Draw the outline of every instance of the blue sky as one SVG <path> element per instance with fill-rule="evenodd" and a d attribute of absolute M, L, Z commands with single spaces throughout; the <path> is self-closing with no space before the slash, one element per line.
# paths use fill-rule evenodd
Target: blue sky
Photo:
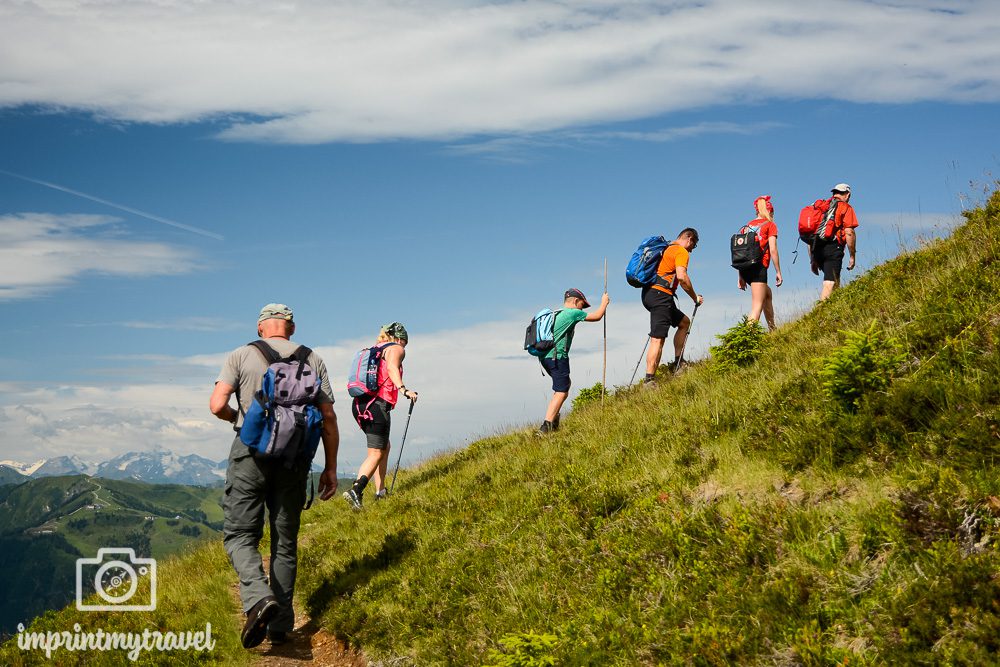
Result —
<path fill-rule="evenodd" d="M 333 375 L 344 438 L 339 467 L 356 468 L 365 448 L 348 413 L 343 381 L 350 352 L 373 339 L 380 323 L 400 319 L 412 332 L 405 378 L 420 394 L 403 460 L 415 460 L 485 433 L 539 419 L 549 388 L 520 346 L 528 318 L 573 285 L 598 299 L 605 256 L 609 267 L 609 384 L 627 383 L 646 336 L 647 317 L 621 273 L 639 239 L 695 225 L 703 235 L 690 272 L 705 300 L 690 341 L 696 357 L 750 305 L 728 265 L 727 237 L 751 216 L 755 196 L 773 195 L 786 285 L 776 292 L 778 317 L 787 321 L 809 306 L 820 288 L 802 259 L 792 266 L 797 211 L 841 180 L 852 184 L 860 222 L 858 274 L 923 235 L 940 234 L 977 198 L 999 168 L 1000 7 L 988 2 L 956 2 L 945 12 L 926 2 L 776 2 L 634 3 L 310 3 L 16 3 L 0 7 L 0 170 L 50 183 L 205 232 L 198 233 L 6 174 L 0 174 L 0 298 L 9 314 L 0 378 L 0 459 L 28 460 L 73 453 L 97 461 L 129 450 L 158 448 L 223 459 L 230 435 L 207 411 L 207 398 L 225 352 L 253 338 L 259 306 L 279 300 L 295 308 L 299 340 L 321 351 Z M 573 356 L 575 389 L 601 379 L 601 326 L 582 324 Z M 824 29 L 841 36 L 816 47 Z"/>

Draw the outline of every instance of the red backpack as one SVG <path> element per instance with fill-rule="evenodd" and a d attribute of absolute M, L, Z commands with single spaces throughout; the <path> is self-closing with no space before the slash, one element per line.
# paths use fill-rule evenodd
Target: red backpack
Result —
<path fill-rule="evenodd" d="M 812 204 L 805 207 L 801 210 L 799 218 L 799 236 L 802 241 L 808 244 L 811 244 L 824 218 L 827 214 L 832 204 L 833 198 L 824 200 L 817 200 Z"/>

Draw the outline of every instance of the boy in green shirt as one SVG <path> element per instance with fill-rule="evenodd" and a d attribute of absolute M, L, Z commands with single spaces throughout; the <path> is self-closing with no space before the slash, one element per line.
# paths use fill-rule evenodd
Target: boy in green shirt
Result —
<path fill-rule="evenodd" d="M 549 404 L 544 421 L 536 434 L 541 435 L 557 430 L 561 408 L 567 397 L 571 384 L 570 375 L 569 352 L 572 344 L 575 326 L 582 321 L 594 322 L 602 320 L 610 300 L 607 293 L 603 295 L 601 305 L 594 313 L 586 314 L 583 309 L 591 307 L 581 290 L 571 288 L 564 293 L 564 308 L 557 312 L 553 326 L 554 347 L 541 361 L 543 367 L 552 379 L 553 396 Z"/>

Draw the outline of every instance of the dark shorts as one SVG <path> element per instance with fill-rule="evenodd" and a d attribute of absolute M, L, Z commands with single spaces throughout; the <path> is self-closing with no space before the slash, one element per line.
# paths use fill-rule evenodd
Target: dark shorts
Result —
<path fill-rule="evenodd" d="M 673 296 L 647 286 L 642 292 L 642 302 L 644 306 L 650 313 L 650 330 L 649 335 L 654 338 L 666 338 L 670 327 L 678 327 L 686 315 L 678 309 Z"/>
<path fill-rule="evenodd" d="M 822 271 L 824 281 L 838 282 L 840 278 L 843 261 L 845 254 L 843 246 L 834 241 L 821 241 L 817 240 L 813 248 L 813 260 Z"/>
<path fill-rule="evenodd" d="M 369 398 L 356 398 L 353 403 L 352 412 L 361 429 L 367 437 L 367 447 L 371 449 L 384 449 L 388 446 L 391 421 L 391 413 L 392 406 L 385 400 L 377 398 L 373 401 Z"/>
<path fill-rule="evenodd" d="M 568 357 L 559 359 L 543 358 L 541 361 L 542 365 L 545 370 L 552 378 L 552 390 L 555 392 L 568 392 L 571 386 L 570 373 L 570 365 Z"/>
<path fill-rule="evenodd" d="M 743 281 L 748 284 L 757 283 L 767 283 L 768 279 L 768 268 L 761 265 L 739 270 L 739 274 Z"/>

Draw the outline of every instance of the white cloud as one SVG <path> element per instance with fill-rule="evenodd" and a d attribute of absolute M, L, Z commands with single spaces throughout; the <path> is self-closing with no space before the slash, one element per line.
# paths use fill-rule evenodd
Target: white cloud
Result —
<path fill-rule="evenodd" d="M 1000 6 L 990 0 L 964 0 L 941 10 L 937 3 L 821 2 L 710 0 L 698 3 L 620 2 L 609 0 L 484 3 L 452 0 L 358 2 L 305 0 L 296 3 L 153 0 L 40 0 L 0 5 L 0 106 L 35 104 L 90 110 L 101 116 L 128 121 L 170 123 L 217 117 L 228 123 L 221 136 L 234 140 L 304 143 L 534 133 L 734 102 L 774 99 L 837 99 L 857 102 L 900 103 L 929 100 L 973 102 L 1000 100 Z"/>
<path fill-rule="evenodd" d="M 454 144 L 446 148 L 446 152 L 457 155 L 483 156 L 497 161 L 510 162 L 523 162 L 532 151 L 557 146 L 587 146 L 615 141 L 636 141 L 660 143 L 670 142 L 710 134 L 737 134 L 746 135 L 762 133 L 783 126 L 774 122 L 763 122 L 742 124 L 726 122 L 703 122 L 694 125 L 659 129 L 652 131 L 561 131 L 518 136 L 507 136 L 478 141 Z"/>
<path fill-rule="evenodd" d="M 192 270 L 194 263 L 192 256 L 186 251 L 161 243 L 130 241 L 116 236 L 113 225 L 118 220 L 106 216 L 90 215 L 59 215 L 39 213 L 22 213 L 0 216 L 0 301 L 33 297 L 66 286 L 84 274 L 106 274 L 130 277 L 177 274 Z"/>

